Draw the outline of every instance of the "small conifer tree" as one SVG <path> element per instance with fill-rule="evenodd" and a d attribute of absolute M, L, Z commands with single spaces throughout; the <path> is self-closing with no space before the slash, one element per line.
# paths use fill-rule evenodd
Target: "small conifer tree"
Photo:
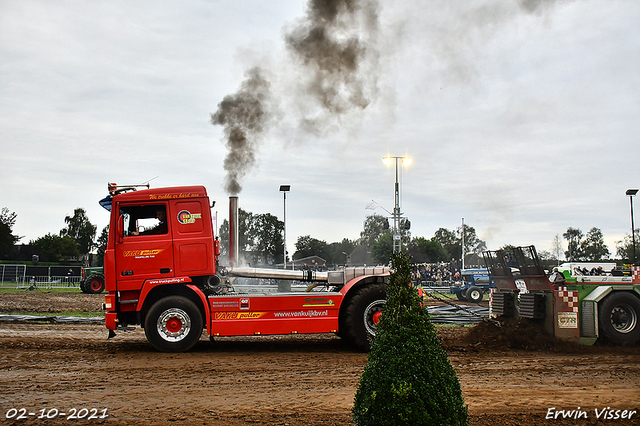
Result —
<path fill-rule="evenodd" d="M 387 299 L 365 370 L 361 376 L 352 411 L 354 423 L 359 426 L 408 425 L 458 426 L 468 424 L 469 420 L 460 385 L 455 372 L 429 318 L 427 308 L 422 305 L 416 288 L 411 286 L 411 268 L 408 255 L 394 253 L 392 260 L 393 273 L 387 286 Z"/>

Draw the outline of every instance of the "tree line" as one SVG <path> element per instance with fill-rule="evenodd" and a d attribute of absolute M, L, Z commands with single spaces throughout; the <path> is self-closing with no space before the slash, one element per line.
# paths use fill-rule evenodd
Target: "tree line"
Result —
<path fill-rule="evenodd" d="M 393 250 L 393 236 L 387 218 L 381 215 L 374 214 L 367 217 L 359 238 L 353 240 L 345 238 L 338 242 L 329 243 L 323 240 L 307 235 L 299 236 L 295 244 L 296 251 L 291 255 L 287 254 L 287 261 L 301 259 L 312 256 L 318 256 L 326 261 L 327 266 L 343 265 L 348 263 L 350 256 L 358 247 L 362 247 L 370 254 L 373 261 L 379 264 L 388 264 Z M 284 244 L 283 237 L 284 223 L 271 214 L 254 214 L 240 208 L 238 215 L 238 249 L 246 261 L 254 265 L 284 263 Z M 401 223 L 400 230 L 403 246 L 416 263 L 448 261 L 453 258 L 460 259 L 462 252 L 462 236 L 464 232 L 465 253 L 479 253 L 486 249 L 486 243 L 478 238 L 473 227 L 465 225 L 463 230 L 450 230 L 443 228 L 438 229 L 433 237 L 429 239 L 422 237 L 412 238 L 409 229 Z M 220 226 L 221 251 L 223 255 L 228 254 L 229 223 L 225 219 Z"/>
<path fill-rule="evenodd" d="M 65 216 L 65 227 L 57 233 L 50 233 L 29 242 L 26 247 L 17 245 L 23 237 L 15 235 L 13 229 L 18 215 L 5 207 L 0 210 L 0 260 L 31 260 L 32 255 L 37 255 L 42 262 L 56 262 L 74 260 L 81 261 L 87 264 L 90 260 L 91 253 L 96 253 L 97 263 L 101 264 L 108 237 L 108 225 L 96 239 L 97 227 L 91 223 L 83 208 L 76 208 L 72 215 Z M 309 235 L 299 236 L 295 244 L 295 253 L 287 255 L 287 260 L 296 260 L 311 256 L 318 256 L 326 260 L 328 266 L 347 264 L 350 256 L 358 247 L 364 249 L 376 264 L 388 264 L 393 250 L 393 237 L 387 217 L 375 213 L 366 217 L 359 238 L 353 240 L 345 238 L 338 242 L 329 243 Z M 466 224 L 456 229 L 439 228 L 431 238 L 421 237 L 412 237 L 408 225 L 400 223 L 400 231 L 403 248 L 412 258 L 415 263 L 432 263 L 461 259 L 463 239 L 465 255 L 479 254 L 486 249 L 486 243 L 478 237 L 474 228 Z M 284 259 L 283 222 L 270 213 L 258 214 L 239 209 L 239 250 L 247 261 L 252 264 L 272 265 L 282 263 Z M 567 243 L 567 249 L 563 250 L 560 235 L 555 236 L 551 250 L 538 252 L 541 258 L 548 261 L 557 260 L 563 256 L 568 261 L 598 261 L 610 259 L 612 255 L 605 243 L 602 231 L 594 226 L 585 234 L 579 228 L 569 227 L 561 236 Z M 633 240 L 631 235 L 625 235 L 622 241 L 616 241 L 616 256 L 626 261 L 633 261 Z M 219 234 L 223 255 L 228 253 L 229 222 L 225 219 L 220 227 Z M 640 241 L 640 230 L 634 230 L 636 241 Z"/>
<path fill-rule="evenodd" d="M 34 260 L 46 262 L 78 261 L 89 265 L 91 253 L 97 248 L 97 261 L 101 265 L 108 234 L 108 226 L 103 229 L 100 235 L 96 241 L 97 226 L 91 223 L 83 208 L 76 208 L 72 215 L 65 216 L 65 227 L 57 233 L 48 233 L 41 237 L 29 241 L 26 246 L 18 246 L 19 241 L 24 237 L 15 235 L 13 229 L 18 215 L 14 212 L 10 212 L 5 206 L 0 212 L 0 260 Z"/>

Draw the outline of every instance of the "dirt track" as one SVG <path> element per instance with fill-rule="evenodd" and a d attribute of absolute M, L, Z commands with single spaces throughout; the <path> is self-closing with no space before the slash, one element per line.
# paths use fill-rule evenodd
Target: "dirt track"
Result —
<path fill-rule="evenodd" d="M 213 345 L 204 337 L 194 350 L 184 354 L 165 354 L 156 352 L 147 344 L 142 331 L 120 332 L 115 339 L 107 341 L 107 331 L 99 324 L 24 324 L 0 322 L 0 406 L 3 424 L 68 424 L 65 417 L 48 420 L 35 420 L 44 408 L 70 413 L 72 409 L 107 409 L 108 418 L 75 423 L 138 424 L 201 424 L 234 426 L 246 424 L 309 425 L 341 425 L 350 423 L 350 410 L 360 374 L 367 361 L 367 355 L 348 351 L 337 337 L 326 335 L 218 339 Z M 640 348 L 580 347 L 560 345 L 546 349 L 504 349 L 504 342 L 495 345 L 489 332 L 468 334 L 469 328 L 440 328 L 443 343 L 458 374 L 470 412 L 472 425 L 514 425 L 547 424 L 553 425 L 640 424 Z M 42 304 L 49 312 L 56 311 L 56 304 L 101 303 L 102 296 L 62 297 L 58 295 Z M 636 411 L 631 420 L 597 421 L 595 410 L 606 408 Z M 583 410 L 589 418 L 574 420 L 544 420 L 551 407 L 557 410 Z M 24 408 L 36 415 L 25 421 L 5 420 L 11 408 Z M 10 297 L 0 293 L 0 312 L 7 312 Z"/>

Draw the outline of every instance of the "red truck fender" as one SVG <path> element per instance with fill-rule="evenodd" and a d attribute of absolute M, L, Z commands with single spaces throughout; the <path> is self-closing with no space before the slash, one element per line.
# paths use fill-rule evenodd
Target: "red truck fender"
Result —
<path fill-rule="evenodd" d="M 369 279 L 372 277 L 378 278 L 379 277 L 387 277 L 391 274 L 384 274 L 380 275 L 364 275 L 354 278 L 348 282 L 340 289 L 340 293 L 342 293 L 345 297 L 353 287 L 359 284 L 360 284 L 361 281 Z"/>
<path fill-rule="evenodd" d="M 183 284 L 192 282 L 191 277 L 175 277 L 169 278 L 147 280 L 144 284 L 138 302 L 136 309 L 138 311 L 142 310 L 145 301 L 149 293 L 155 288 L 162 285 L 179 284 Z M 205 316 L 206 325 L 208 334 L 210 334 L 211 323 L 210 319 L 211 315 L 206 295 L 196 286 L 192 284 L 187 284 L 186 287 L 193 291 L 201 300 Z"/>
<path fill-rule="evenodd" d="M 206 296 L 197 286 L 193 285 L 187 285 L 187 287 L 194 291 L 198 296 L 202 302 L 204 310 L 205 316 L 207 334 L 211 336 L 211 311 L 208 304 L 208 300 Z"/>

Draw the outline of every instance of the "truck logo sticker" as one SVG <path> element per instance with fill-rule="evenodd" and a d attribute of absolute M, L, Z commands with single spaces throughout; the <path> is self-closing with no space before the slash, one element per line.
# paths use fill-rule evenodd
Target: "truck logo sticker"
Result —
<path fill-rule="evenodd" d="M 334 301 L 328 298 L 320 297 L 306 297 L 304 300 L 303 307 L 333 307 L 334 305 Z"/>
<path fill-rule="evenodd" d="M 216 312 L 214 316 L 214 320 L 236 320 L 253 319 L 257 319 L 267 314 L 267 312 Z"/>
<path fill-rule="evenodd" d="M 195 223 L 196 219 L 200 219 L 201 217 L 201 213 L 193 213 L 193 214 L 186 210 L 183 210 L 178 213 L 178 215 L 177 219 L 179 223 L 184 224 L 188 224 Z"/>
<path fill-rule="evenodd" d="M 558 328 L 569 329 L 578 329 L 578 312 L 558 312 L 557 316 L 558 324 Z"/>
<path fill-rule="evenodd" d="M 124 251 L 123 254 L 124 257 L 134 257 L 138 259 L 139 258 L 153 258 L 158 254 L 164 250 L 161 249 L 154 249 L 150 250 L 132 250 Z"/>
<path fill-rule="evenodd" d="M 326 310 L 320 311 L 318 310 L 308 310 L 304 311 L 296 311 L 290 312 L 292 311 L 282 312 L 274 312 L 274 318 L 289 318 L 308 317 L 310 318 L 328 316 L 330 311 Z"/>
<path fill-rule="evenodd" d="M 221 308 L 238 308 L 239 305 L 237 300 L 211 300 L 210 298 L 210 304 L 212 308 L 212 309 Z"/>
<path fill-rule="evenodd" d="M 173 199 L 198 197 L 202 194 L 194 193 L 169 193 L 165 194 L 153 195 L 149 195 L 149 199 L 152 200 Z"/>
<path fill-rule="evenodd" d="M 149 280 L 149 284 L 153 285 L 158 284 L 167 284 L 180 283 L 187 282 L 186 278 L 182 277 L 180 278 L 172 278 L 153 280 Z"/>

